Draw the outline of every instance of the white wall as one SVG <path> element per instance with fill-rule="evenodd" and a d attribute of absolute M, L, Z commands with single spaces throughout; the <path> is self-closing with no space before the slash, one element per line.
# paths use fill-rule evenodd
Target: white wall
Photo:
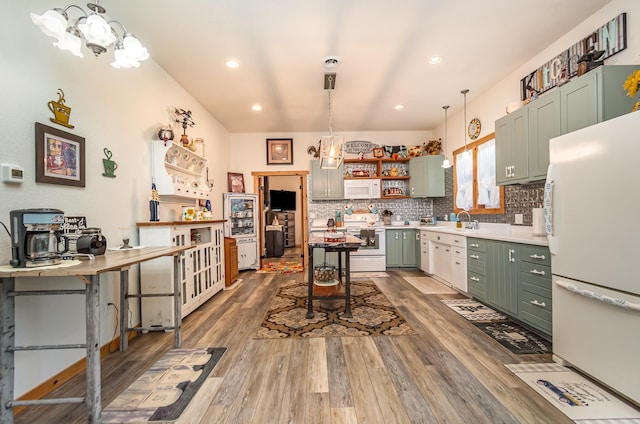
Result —
<path fill-rule="evenodd" d="M 307 148 L 311 146 L 317 146 L 322 136 L 328 135 L 328 131 L 324 133 L 237 133 L 231 134 L 231 159 L 230 164 L 231 172 L 240 172 L 244 174 L 246 192 L 255 192 L 251 172 L 258 171 L 305 170 L 310 170 L 309 162 L 314 156 L 307 154 Z M 378 132 L 344 132 L 334 128 L 334 135 L 344 136 L 346 141 L 357 140 L 371 141 L 373 143 L 383 145 L 405 145 L 410 146 L 421 145 L 432 139 L 431 131 Z M 293 138 L 293 165 L 266 165 L 266 142 L 266 138 Z"/>
<path fill-rule="evenodd" d="M 456 105 L 452 104 L 448 118 L 448 136 L 446 153 L 450 159 L 452 151 L 464 145 L 463 131 L 470 120 L 476 117 L 480 119 L 482 126 L 481 137 L 493 132 L 495 128 L 495 120 L 506 115 L 506 105 L 520 99 L 519 83 L 521 79 L 558 54 L 584 38 L 603 25 L 623 12 L 627 12 L 627 49 L 606 60 L 605 65 L 624 65 L 640 63 L 640 2 L 636 0 L 613 0 L 578 26 L 569 30 L 565 35 L 548 47 L 541 46 L 541 52 L 518 68 L 505 73 L 503 77 L 499 77 L 499 82 L 489 90 L 481 93 L 475 92 L 471 74 L 469 81 L 461 82 L 461 86 L 466 84 L 470 91 L 467 97 L 467 123 L 463 123 L 463 95 L 460 93 L 460 103 Z M 444 123 L 434 130 L 435 138 L 444 137 Z M 538 26 L 542 23 L 530 23 Z"/>
<path fill-rule="evenodd" d="M 20 185 L 0 184 L 0 220 L 9 226 L 9 210 L 47 207 L 61 209 L 68 215 L 86 216 L 90 226 L 101 227 L 110 245 L 118 245 L 121 234 L 117 227 L 130 226 L 136 235 L 132 242 L 137 243 L 136 222 L 149 220 L 148 204 L 151 184 L 150 143 L 160 126 L 169 122 L 168 108 L 176 106 L 193 111 L 195 126 L 187 131 L 190 136 L 204 137 L 211 175 L 215 182 L 212 203 L 215 218 L 222 218 L 222 192 L 226 190 L 226 175 L 230 153 L 228 132 L 150 58 L 137 69 L 115 69 L 109 65 L 114 60 L 111 52 L 96 58 L 85 49 L 83 60 L 53 47 L 53 41 L 32 24 L 29 12 L 41 12 L 53 6 L 51 1 L 35 0 L 27 2 L 5 2 L 0 19 L 0 99 L 0 126 L 3 130 L 0 153 L 0 162 L 21 165 L 25 171 L 25 182 Z M 17 299 L 16 343 L 23 345 L 49 343 L 82 343 L 84 336 L 84 298 L 80 296 L 28 296 Z M 86 158 L 86 188 L 35 183 L 34 122 L 46 124 L 85 138 Z M 21 395 L 84 356 L 84 350 L 16 353 L 16 395 Z M 116 291 L 118 276 L 110 272 L 101 277 L 101 345 L 111 340 L 115 332 L 114 310 L 106 306 L 107 302 L 118 304 Z M 72 108 L 70 121 L 76 128 L 67 129 L 51 122 L 47 102 L 58 98 L 56 93 L 59 88 L 64 90 L 67 105 Z M 102 177 L 104 148 L 111 150 L 118 165 L 115 178 Z M 0 227 L 0 263 L 7 264 L 11 256 L 9 236 Z M 46 287 L 84 287 L 79 279 L 47 279 Z M 36 288 L 46 282 L 19 278 L 19 289 Z M 132 269 L 130 280 L 137 286 L 137 269 Z M 137 308 L 133 308 L 132 324 L 139 323 Z"/>

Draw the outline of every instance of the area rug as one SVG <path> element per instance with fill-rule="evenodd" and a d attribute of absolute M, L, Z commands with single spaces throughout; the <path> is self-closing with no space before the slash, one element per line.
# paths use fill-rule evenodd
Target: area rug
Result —
<path fill-rule="evenodd" d="M 443 299 L 441 302 L 468 320 L 473 321 L 492 321 L 507 320 L 508 318 L 504 315 L 478 302 L 471 299 Z"/>
<path fill-rule="evenodd" d="M 301 262 L 265 262 L 261 268 L 255 272 L 260 273 L 279 273 L 277 274 L 286 273 L 298 273 L 303 271 L 303 267 Z"/>
<path fill-rule="evenodd" d="M 403 277 L 406 281 L 418 290 L 424 294 L 457 294 L 457 291 L 429 277 Z"/>
<path fill-rule="evenodd" d="M 182 415 L 186 415 L 190 404 L 195 405 L 195 409 L 202 409 L 202 404 L 196 399 L 209 396 L 203 388 L 212 386 L 206 384 L 207 378 L 226 350 L 226 348 L 201 348 L 197 349 L 173 349 L 168 352 L 103 410 L 102 415 L 102 423 L 160 423 L 175 422 L 180 419 Z M 193 420 L 192 411 L 189 418 L 182 422 Z"/>
<path fill-rule="evenodd" d="M 397 310 L 373 282 L 361 280 L 351 281 L 351 304 L 352 318 L 344 317 L 344 299 L 314 300 L 314 318 L 306 319 L 308 288 L 307 283 L 291 281 L 280 287 L 269 307 L 254 339 L 274 339 L 305 337 L 325 337 L 399 335 L 409 335 L 416 334 Z"/>
<path fill-rule="evenodd" d="M 640 424 L 640 411 L 635 409 L 621 401 L 604 389 L 567 367 L 554 363 L 545 364 L 504 364 L 508 369 L 569 418 L 580 424 L 594 423 L 603 424 Z"/>
<path fill-rule="evenodd" d="M 481 329 L 485 333 L 515 354 L 552 354 L 552 343 L 533 332 L 514 322 L 510 321 L 504 322 L 474 322 L 474 325 Z"/>
<path fill-rule="evenodd" d="M 351 272 L 350 276 L 352 280 L 355 279 L 360 279 L 381 278 L 386 278 L 390 275 L 385 272 L 381 272 L 371 271 L 369 272 Z"/>

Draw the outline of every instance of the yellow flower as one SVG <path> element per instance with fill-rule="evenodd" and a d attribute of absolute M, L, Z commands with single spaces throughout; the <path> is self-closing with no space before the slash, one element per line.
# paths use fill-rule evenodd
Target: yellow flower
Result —
<path fill-rule="evenodd" d="M 636 70 L 631 74 L 628 77 L 623 86 L 629 97 L 634 98 L 640 87 L 640 70 Z"/>

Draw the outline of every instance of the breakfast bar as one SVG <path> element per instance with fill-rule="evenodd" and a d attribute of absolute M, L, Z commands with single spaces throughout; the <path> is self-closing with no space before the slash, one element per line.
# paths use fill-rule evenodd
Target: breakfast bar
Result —
<path fill-rule="evenodd" d="M 143 329 L 126 327 L 126 315 L 128 308 L 128 298 L 142 295 L 128 295 L 128 272 L 131 266 L 161 257 L 173 256 L 174 274 L 173 293 L 154 294 L 173 297 L 174 322 L 172 327 L 165 328 L 174 330 L 174 346 L 181 347 L 181 305 L 179 256 L 188 246 L 173 246 L 171 247 L 149 247 L 107 252 L 89 261 L 79 261 L 71 266 L 63 266 L 24 268 L 0 268 L 0 393 L 2 400 L 0 407 L 0 424 L 13 423 L 14 407 L 22 406 L 67 403 L 84 403 L 87 409 L 87 422 L 94 424 L 101 423 L 101 380 L 100 357 L 100 274 L 108 272 L 120 272 L 120 351 L 127 348 L 127 331 Z M 15 367 L 14 356 L 16 351 L 55 349 L 86 349 L 86 398 L 66 398 L 14 401 L 14 389 Z M 84 295 L 86 304 L 86 344 L 51 345 L 41 346 L 16 346 L 15 341 L 15 297 L 29 295 Z M 85 284 L 84 289 L 16 291 L 16 280 L 25 277 L 67 277 L 75 276 Z"/>
<path fill-rule="evenodd" d="M 308 241 L 309 259 L 310 266 L 308 272 L 308 310 L 306 316 L 308 319 L 314 317 L 313 306 L 313 300 L 322 299 L 345 299 L 345 317 L 352 317 L 350 301 L 350 252 L 357 251 L 361 244 L 361 240 L 356 237 L 349 234 L 341 234 L 340 237 L 332 238 L 330 233 L 319 234 L 317 233 L 311 233 Z M 314 279 L 313 254 L 314 248 L 323 248 L 325 252 L 338 252 L 338 268 L 337 272 L 338 284 L 336 288 L 320 287 L 315 284 Z M 344 282 L 342 278 L 342 253 L 344 253 Z"/>

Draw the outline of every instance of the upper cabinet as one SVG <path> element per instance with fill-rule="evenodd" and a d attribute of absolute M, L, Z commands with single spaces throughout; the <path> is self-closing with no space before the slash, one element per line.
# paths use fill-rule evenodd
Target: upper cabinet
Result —
<path fill-rule="evenodd" d="M 444 158 L 442 155 L 426 155 L 412 158 L 409 162 L 409 173 L 411 177 L 410 182 L 410 195 L 414 198 L 437 197 L 442 197 L 445 195 L 444 178 L 444 169 L 442 165 Z"/>
<path fill-rule="evenodd" d="M 344 186 L 343 182 L 344 170 L 344 163 L 337 169 L 320 169 L 320 160 L 311 160 L 311 200 L 334 200 L 343 199 L 344 193 Z"/>
<path fill-rule="evenodd" d="M 176 143 L 159 140 L 153 140 L 152 145 L 152 176 L 159 195 L 164 196 L 175 196 L 183 198 L 200 199 L 207 199 L 211 191 L 206 181 L 207 159 Z"/>
<path fill-rule="evenodd" d="M 496 168 L 498 184 L 525 183 L 544 179 L 549 162 L 549 150 L 548 143 L 551 138 L 589 126 L 631 112 L 635 101 L 626 95 L 623 86 L 628 75 L 637 68 L 633 65 L 628 66 L 601 66 L 579 77 L 575 77 L 563 86 L 553 89 L 516 111 L 496 121 Z"/>

